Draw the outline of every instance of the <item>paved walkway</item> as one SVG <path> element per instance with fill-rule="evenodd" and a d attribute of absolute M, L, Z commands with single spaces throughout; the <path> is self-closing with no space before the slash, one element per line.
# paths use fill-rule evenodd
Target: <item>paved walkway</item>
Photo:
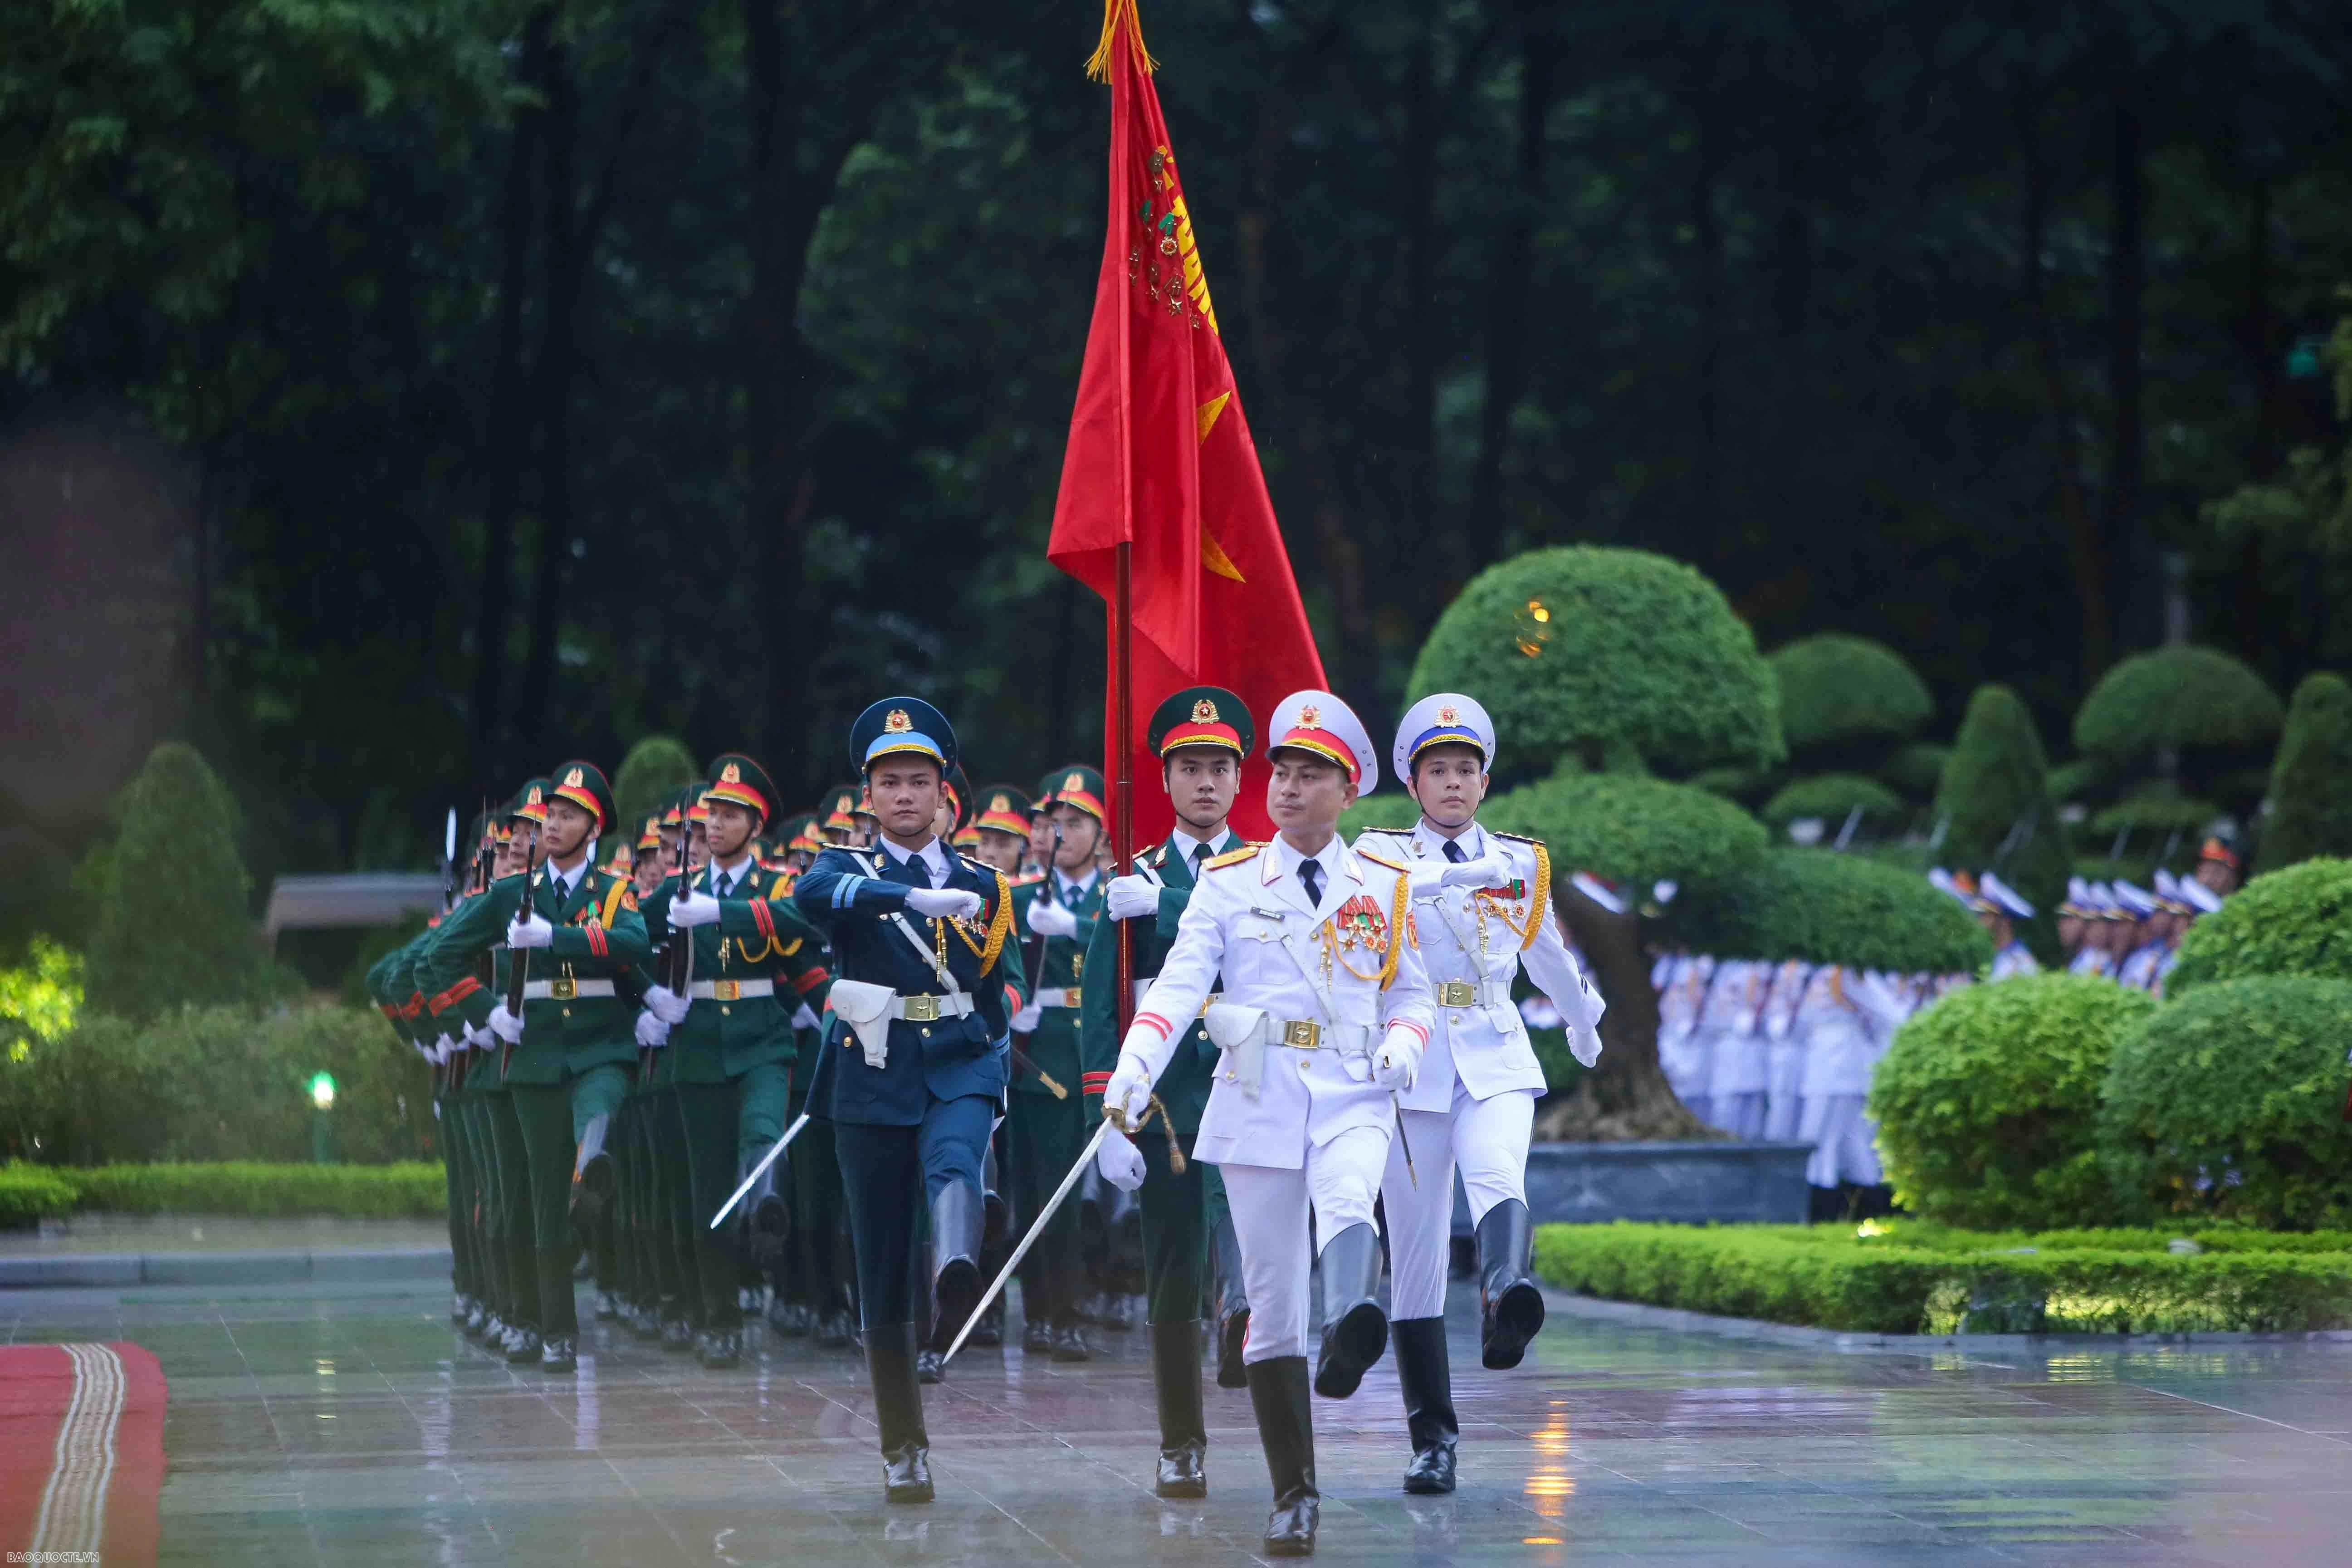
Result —
<path fill-rule="evenodd" d="M 163 1562 L 252 1565 L 782 1563 L 1225 1565 L 1250 1562 L 1267 1499 L 1245 1394 L 1209 1389 L 1211 1500 L 1163 1505 L 1148 1492 L 1154 1443 L 1142 1334 L 1104 1335 L 1111 1351 L 1084 1368 L 1031 1364 L 1015 1351 L 969 1352 L 929 1399 L 940 1500 L 926 1509 L 883 1505 L 860 1365 L 847 1355 L 761 1338 L 749 1365 L 717 1374 L 599 1329 L 574 1379 L 509 1371 L 448 1329 L 445 1296 L 396 1287 L 0 1294 L 0 1336 L 12 1342 L 130 1340 L 154 1352 L 171 1385 L 160 1525 Z M 1746 1563 L 2326 1563 L 2352 1558 L 2352 1347 L 2325 1344 L 1904 1353 L 1738 1341 L 1559 1312 L 1527 1364 L 1510 1375 L 1478 1373 L 1468 1320 L 1457 1312 L 1454 1348 L 1464 1424 L 1463 1490 L 1452 1500 L 1406 1500 L 1393 1485 L 1404 1457 L 1394 1374 L 1385 1361 L 1349 1403 L 1317 1402 L 1325 1561 L 1355 1564 L 1579 1564 L 1599 1560 Z"/>

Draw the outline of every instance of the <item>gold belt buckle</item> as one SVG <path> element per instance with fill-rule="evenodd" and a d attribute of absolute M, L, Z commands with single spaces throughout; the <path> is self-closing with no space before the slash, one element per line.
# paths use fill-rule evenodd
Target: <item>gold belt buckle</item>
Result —
<path fill-rule="evenodd" d="M 573 977 L 567 975 L 551 980 L 550 984 L 550 998 L 559 1001 L 570 1001 L 577 998 L 577 983 Z"/>
<path fill-rule="evenodd" d="M 1066 1004 L 1067 1007 L 1074 1009 L 1081 1007 L 1081 988 L 1076 985 L 1066 988 Z"/>
<path fill-rule="evenodd" d="M 1314 1049 L 1319 1046 L 1319 1025 L 1314 1021 L 1288 1020 L 1284 1023 L 1283 1045 L 1303 1049 Z"/>
<path fill-rule="evenodd" d="M 1441 982 L 1438 987 L 1438 1002 L 1440 1005 L 1451 1008 L 1462 1008 L 1478 1005 L 1477 989 L 1471 983 L 1454 981 Z"/>
<path fill-rule="evenodd" d="M 940 1016 L 939 999 L 936 995 L 921 994 L 904 997 L 904 1017 L 908 1021 L 922 1023 L 936 1022 Z"/>
<path fill-rule="evenodd" d="M 731 1002 L 740 999 L 740 983 L 733 980 L 722 980 L 712 982 L 712 999 L 723 1002 Z"/>

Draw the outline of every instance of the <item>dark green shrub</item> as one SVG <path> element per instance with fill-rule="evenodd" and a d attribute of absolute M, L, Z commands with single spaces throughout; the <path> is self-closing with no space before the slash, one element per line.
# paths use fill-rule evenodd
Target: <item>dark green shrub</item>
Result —
<path fill-rule="evenodd" d="M 2232 657 L 2210 648 L 2182 646 L 2158 649 L 2124 659 L 2106 672 L 2084 700 L 2074 722 L 2074 742 L 2083 752 L 2126 758 L 2162 745 L 2230 746 L 2266 740 L 2278 732 L 2283 712 L 2277 698 L 2254 670 Z"/>
<path fill-rule="evenodd" d="M 142 1020 L 190 1005 L 259 1003 L 269 995 L 274 980 L 247 905 L 251 883 L 236 848 L 234 805 L 217 776 L 194 749 L 177 742 L 158 745 L 120 800 L 121 833 L 107 858 L 97 922 L 88 953 L 87 1000 L 92 1010 Z"/>
<path fill-rule="evenodd" d="M 13 1161 L 0 1166 L 0 1229 L 35 1226 L 39 1220 L 69 1213 L 77 1203 L 77 1185 L 68 1176 L 40 1166 Z"/>
<path fill-rule="evenodd" d="M 2055 959 L 2054 906 L 2063 897 L 2071 853 L 2047 788 L 2047 768 L 2042 746 L 2026 706 L 2009 687 L 1995 684 L 1980 687 L 1971 698 L 1931 810 L 1945 829 L 1939 855 L 1944 864 L 1974 871 L 1993 868 L 2036 907 L 2036 916 L 2022 933 L 2046 963 Z"/>
<path fill-rule="evenodd" d="M 1763 853 L 1766 841 L 1763 827 L 1735 805 L 1698 789 L 1637 775 L 1567 773 L 1489 798 L 1480 819 L 1496 830 L 1530 835 L 1546 840 L 1554 866 L 1561 875 L 1580 868 L 1643 890 L 1660 879 L 1706 882 L 1730 873 Z"/>
<path fill-rule="evenodd" d="M 1779 690 L 1782 734 L 1791 754 L 1834 741 L 1861 736 L 1899 740 L 1911 735 L 1933 712 L 1932 700 L 1926 683 L 1900 655 L 1875 640 L 1840 634 L 1822 634 L 1796 640 L 1774 651 L 1767 659 Z"/>
<path fill-rule="evenodd" d="M 1684 781 L 1692 786 L 1731 799 L 1746 800 L 1759 794 L 1770 784 L 1773 774 L 1759 769 L 1734 766 L 1719 766 L 1697 771 Z"/>
<path fill-rule="evenodd" d="M 2272 872 L 2315 857 L 2352 855 L 2352 684 L 2334 673 L 2319 672 L 2307 677 L 2294 692 L 2268 786 L 2270 809 L 2262 825 L 2256 864 L 2259 872 Z"/>
<path fill-rule="evenodd" d="M 672 736 L 656 734 L 641 738 L 629 750 L 613 778 L 615 808 L 631 844 L 645 816 L 662 807 L 672 794 L 703 781 L 703 773 L 686 745 Z"/>
<path fill-rule="evenodd" d="M 1860 807 L 1865 819 L 1884 826 L 1908 813 L 1901 799 L 1883 784 L 1861 774 L 1836 773 L 1795 780 L 1780 788 L 1759 810 L 1764 822 L 1777 828 L 1785 828 L 1790 822 L 1810 817 L 1822 820 L 1828 832 L 1833 835 L 1854 808 Z"/>
<path fill-rule="evenodd" d="M 2352 860 L 2320 858 L 2255 878 L 2225 901 L 2220 911 L 2198 919 L 2182 940 L 2178 963 L 2165 983 L 2168 996 L 2176 1000 L 2206 984 L 2260 976 L 2300 975 L 2352 981 Z"/>
<path fill-rule="evenodd" d="M 1948 745 L 1922 742 L 1910 743 L 1896 751 L 1880 769 L 1882 779 L 1907 798 L 1922 801 L 1933 799 L 1952 750 Z"/>
<path fill-rule="evenodd" d="M 1989 1331 L 2314 1331 L 2352 1324 L 2352 1254 L 2296 1249 L 2212 1251 L 2187 1257 L 2137 1245 L 2042 1247 L 2042 1237 L 1942 1232 L 1926 1245 L 1914 1245 L 1903 1223 L 1874 1237 L 1833 1226 L 1691 1226 L 1622 1224 L 1543 1226 L 1535 1236 L 1537 1272 L 1557 1286 L 1610 1299 L 1851 1331 L 1897 1334 Z"/>
<path fill-rule="evenodd" d="M 2232 1220 L 2269 1228 L 2301 1229 L 2352 1224 L 2352 1143 L 2342 1121 L 2352 1069 L 2345 1057 L 2352 1034 L 2352 981 L 2276 976 L 2213 982 L 2170 1001 L 2125 1036 L 2116 1052 L 2105 1089 L 2097 1133 L 2113 1186 L 2127 1211 Z"/>
<path fill-rule="evenodd" d="M 322 1069 L 335 1079 L 334 1132 L 337 1158 L 358 1164 L 437 1156 L 427 1068 L 373 1010 L 308 1005 L 263 1015 L 243 1008 L 191 1008 L 140 1025 L 117 1017 L 91 1016 L 58 1040 L 35 1045 L 21 1060 L 0 1062 L 0 1135 L 9 1153 L 50 1164 L 93 1165 L 119 1162 L 250 1159 L 299 1163 L 311 1157 L 310 1078 Z"/>
<path fill-rule="evenodd" d="M 435 1217 L 446 1213 L 446 1174 L 438 1163 L 405 1161 L 387 1164 L 226 1163 L 107 1165 L 63 1173 L 78 1194 L 79 1209 L 121 1213 L 226 1214 L 264 1215 L 328 1214 L 357 1218 Z"/>
<path fill-rule="evenodd" d="M 1622 768 L 1630 758 L 1680 771 L 1737 761 L 1769 767 L 1783 754 L 1776 687 L 1746 627 L 1710 580 L 1688 566 L 1641 551 L 1577 546 L 1537 550 L 1492 566 L 1473 579 L 1440 616 L 1412 670 L 1409 691 L 1460 690 L 1486 705 L 1504 739 L 1497 772 L 1507 779 L 1539 776 L 1570 752 L 1592 768 Z"/>
<path fill-rule="evenodd" d="M 2113 1205 L 2094 1127 L 2100 1097 L 2118 1040 L 2157 1009 L 2150 996 L 2099 978 L 2044 973 L 1955 990 L 1912 1017 L 1898 1031 L 1874 1073 L 1867 1107 L 1879 1124 L 1877 1143 L 1898 1203 L 1928 1219 L 1974 1227 L 2082 1226 L 2109 1216 Z"/>
<path fill-rule="evenodd" d="M 1993 954 L 1987 936 L 1959 906 L 1916 874 L 1826 849 L 1790 847 L 1771 851 L 1675 902 L 1675 931 L 1689 949 L 1727 958 L 1795 959 L 1901 973 L 1973 973 L 1990 963 Z"/>

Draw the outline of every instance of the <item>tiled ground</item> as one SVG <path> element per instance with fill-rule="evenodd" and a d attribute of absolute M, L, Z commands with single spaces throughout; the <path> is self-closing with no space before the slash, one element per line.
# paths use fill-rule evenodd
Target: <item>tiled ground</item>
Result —
<path fill-rule="evenodd" d="M 758 1339 L 751 1364 L 721 1374 L 601 1332 L 575 1379 L 509 1372 L 449 1330 L 441 1295 L 313 1289 L 297 1291 L 24 1292 L 0 1298 L 0 1333 L 16 1342 L 123 1337 L 153 1350 L 172 1384 L 161 1535 L 166 1562 L 244 1564 L 575 1563 L 1237 1564 L 1252 1559 L 1266 1490 L 1245 1394 L 1210 1389 L 1212 1499 L 1164 1505 L 1149 1495 L 1154 1435 L 1141 1335 L 1108 1336 L 1112 1351 L 1081 1369 L 1026 1363 L 1017 1352 L 969 1352 L 929 1398 L 940 1501 L 916 1510 L 883 1505 L 860 1365 L 846 1355 Z M 2326 1345 L 1913 1355 L 1760 1344 L 1558 1315 L 1527 1364 L 1510 1375 L 1478 1373 L 1466 1318 L 1455 1321 L 1465 1484 L 1454 1499 L 1408 1501 L 1393 1487 L 1404 1454 L 1393 1373 L 1384 1362 L 1352 1402 L 1318 1405 L 1325 1560 L 1364 1564 L 1581 1563 L 1597 1560 L 1772 1563 L 2318 1563 L 2352 1562 L 2352 1347 Z"/>

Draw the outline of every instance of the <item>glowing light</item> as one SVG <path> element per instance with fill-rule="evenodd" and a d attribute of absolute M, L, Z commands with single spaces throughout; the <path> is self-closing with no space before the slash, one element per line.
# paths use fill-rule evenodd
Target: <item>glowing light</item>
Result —
<path fill-rule="evenodd" d="M 1867 1238 L 1890 1234 L 1890 1228 L 1880 1225 L 1873 1220 L 1865 1220 L 1858 1226 L 1855 1233 L 1858 1238 Z"/>
<path fill-rule="evenodd" d="M 336 1089 L 334 1081 L 331 1074 L 321 1069 L 310 1079 L 309 1086 L 310 1096 L 315 1108 L 322 1111 L 331 1110 L 334 1102 Z"/>
<path fill-rule="evenodd" d="M 1528 600 L 1515 615 L 1515 638 L 1517 650 L 1524 657 L 1536 658 L 1552 637 L 1551 612 L 1540 598 Z"/>

